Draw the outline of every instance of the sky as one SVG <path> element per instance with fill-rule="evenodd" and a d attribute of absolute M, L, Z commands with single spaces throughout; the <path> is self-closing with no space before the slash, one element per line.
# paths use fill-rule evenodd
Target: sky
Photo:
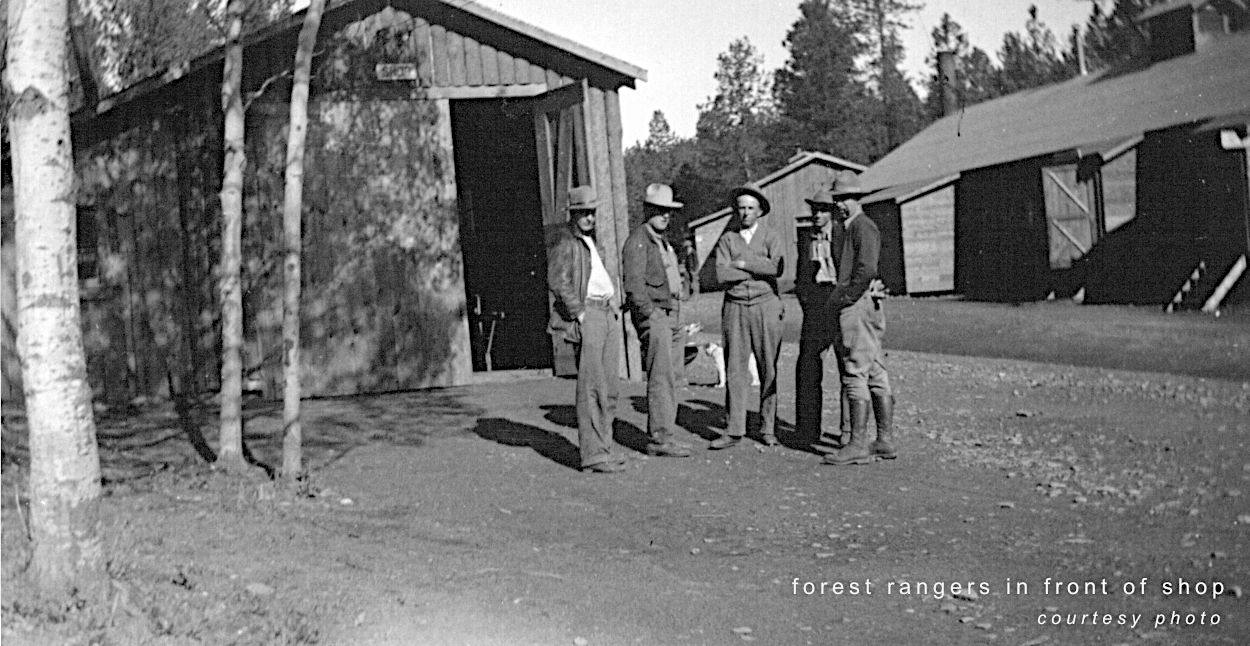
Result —
<path fill-rule="evenodd" d="M 791 25 L 798 19 L 798 0 L 583 0 L 568 2 L 554 0 L 476 0 L 480 4 L 647 70 L 647 80 L 621 92 L 623 138 L 625 147 L 646 138 L 652 111 L 661 110 L 678 136 L 693 136 L 698 106 L 715 92 L 716 57 L 736 38 L 746 36 L 763 57 L 765 70 L 780 69 L 788 58 L 783 41 Z M 917 87 L 928 73 L 924 63 L 931 47 L 931 31 L 945 12 L 964 27 L 972 44 L 986 51 L 994 60 L 1006 31 L 1024 32 L 1028 6 L 1037 4 L 1040 18 L 1064 44 L 1073 24 L 1084 23 L 1091 11 L 1091 0 L 913 0 L 925 8 L 906 17 L 911 26 L 903 35 L 905 51 L 904 71 Z"/>

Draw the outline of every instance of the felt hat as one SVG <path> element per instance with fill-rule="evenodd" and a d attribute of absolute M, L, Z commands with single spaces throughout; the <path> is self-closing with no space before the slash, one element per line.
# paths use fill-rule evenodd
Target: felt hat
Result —
<path fill-rule="evenodd" d="M 844 170 L 837 173 L 834 178 L 831 188 L 832 197 L 836 199 L 842 199 L 860 197 L 868 194 L 870 192 L 863 189 L 858 174 L 849 170 Z"/>
<path fill-rule="evenodd" d="M 648 204 L 654 206 L 669 209 L 681 209 L 684 204 L 674 201 L 672 187 L 666 184 L 652 183 L 647 186 L 643 204 Z"/>
<path fill-rule="evenodd" d="M 808 204 L 815 208 L 819 208 L 830 209 L 836 206 L 836 202 L 832 192 L 828 187 L 821 187 L 814 192 L 811 196 L 804 199 Z"/>
<path fill-rule="evenodd" d="M 771 209 L 770 201 L 758 189 L 751 185 L 743 185 L 732 190 L 731 197 L 732 204 L 736 204 L 736 199 L 741 196 L 746 195 L 753 197 L 758 201 L 761 209 L 761 215 L 767 215 Z"/>
<path fill-rule="evenodd" d="M 570 212 L 575 211 L 595 210 L 599 205 L 596 193 L 592 186 L 577 186 L 572 188 L 568 192 L 568 201 L 567 208 Z"/>

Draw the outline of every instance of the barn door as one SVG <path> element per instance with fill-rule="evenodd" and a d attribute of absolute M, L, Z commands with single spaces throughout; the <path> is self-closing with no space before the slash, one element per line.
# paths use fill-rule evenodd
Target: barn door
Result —
<path fill-rule="evenodd" d="M 1042 168 L 1042 175 L 1049 242 L 1050 269 L 1069 269 L 1073 261 L 1082 257 L 1088 252 L 1097 238 L 1097 216 L 1090 182 L 1078 182 L 1076 164 Z"/>
<path fill-rule="evenodd" d="M 539 173 L 539 186 L 542 200 L 544 229 L 549 247 L 559 229 L 567 224 L 567 192 L 574 186 L 590 185 L 594 174 L 587 151 L 586 126 L 588 88 L 583 80 L 548 92 L 535 98 L 533 110 Z M 552 349 L 555 375 L 576 375 L 576 362 L 573 347 L 563 340 L 552 336 Z"/>

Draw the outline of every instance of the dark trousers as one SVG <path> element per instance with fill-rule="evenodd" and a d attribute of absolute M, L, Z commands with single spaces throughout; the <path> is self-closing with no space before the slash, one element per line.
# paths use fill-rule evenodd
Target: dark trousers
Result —
<path fill-rule="evenodd" d="M 795 376 L 796 418 L 795 422 L 797 434 L 805 441 L 816 441 L 825 434 L 822 425 L 824 398 L 823 378 L 825 370 L 825 359 L 839 338 L 837 311 L 823 305 L 829 289 L 825 289 L 811 302 L 802 304 L 803 318 Z M 839 430 L 844 433 L 849 427 L 845 401 L 840 402 Z"/>
<path fill-rule="evenodd" d="M 664 443 L 672 440 L 675 434 L 679 392 L 677 364 L 684 360 L 685 333 L 679 324 L 680 316 L 678 307 L 669 312 L 655 307 L 649 317 L 634 316 L 634 324 L 639 338 L 644 368 L 647 374 L 648 434 L 652 443 Z"/>
<path fill-rule="evenodd" d="M 613 431 L 618 395 L 618 376 L 622 333 L 619 315 L 610 304 L 587 301 L 581 328 L 581 343 L 576 346 L 576 357 L 578 369 L 575 400 L 581 461 L 583 467 L 612 460 Z"/>
<path fill-rule="evenodd" d="M 727 425 L 726 435 L 737 437 L 745 436 L 748 398 L 751 386 L 751 377 L 749 371 L 749 356 L 754 354 L 760 381 L 759 402 L 762 436 L 775 434 L 777 401 L 777 360 L 781 347 L 783 307 L 780 298 L 772 298 L 749 306 L 726 298 L 722 307 L 722 333 L 725 344 Z"/>

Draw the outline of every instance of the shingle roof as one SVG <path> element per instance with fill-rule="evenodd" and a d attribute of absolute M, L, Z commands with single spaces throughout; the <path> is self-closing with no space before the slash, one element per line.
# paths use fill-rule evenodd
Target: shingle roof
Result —
<path fill-rule="evenodd" d="M 943 177 L 960 172 L 1135 136 L 1152 130 L 1234 116 L 1246 123 L 1250 117 L 1250 34 L 1236 34 L 1212 43 L 1204 51 L 1161 62 L 1140 70 L 1119 74 L 1109 71 L 1010 95 L 968 107 L 965 111 L 942 118 L 871 166 L 860 178 L 868 189 L 878 189 Z"/>

